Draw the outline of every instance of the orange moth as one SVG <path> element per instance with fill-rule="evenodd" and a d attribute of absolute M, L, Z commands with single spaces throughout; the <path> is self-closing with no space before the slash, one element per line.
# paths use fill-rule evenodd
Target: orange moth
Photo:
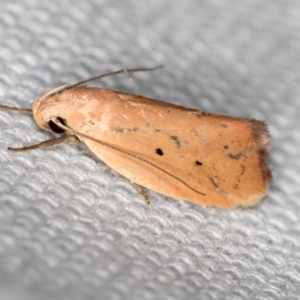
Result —
<path fill-rule="evenodd" d="M 143 196 L 148 199 L 143 187 L 159 192 L 165 195 L 205 205 L 212 205 L 223 208 L 232 208 L 238 206 L 254 206 L 266 193 L 271 177 L 271 172 L 266 162 L 270 143 L 270 138 L 266 124 L 260 121 L 212 114 L 132 94 L 104 89 L 82 86 L 89 81 L 113 74 L 154 70 L 158 68 L 122 70 L 91 78 L 73 85 L 64 85 L 53 89 L 44 94 L 33 103 L 32 109 L 22 109 L 1 105 L 0 108 L 32 113 L 36 122 L 42 129 L 65 134 L 61 137 L 45 141 L 37 145 L 21 148 L 8 148 L 14 151 L 22 151 L 55 145 L 64 142 L 85 146 L 109 166 L 134 183 Z"/>

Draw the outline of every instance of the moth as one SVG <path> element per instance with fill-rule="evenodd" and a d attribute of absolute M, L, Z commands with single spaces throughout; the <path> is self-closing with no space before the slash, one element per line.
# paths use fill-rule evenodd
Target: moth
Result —
<path fill-rule="evenodd" d="M 271 138 L 266 124 L 261 121 L 212 114 L 132 94 L 100 88 L 84 86 L 87 82 L 110 75 L 122 73 L 129 74 L 140 71 L 153 71 L 161 66 L 154 68 L 145 68 L 116 71 L 102 75 L 71 85 L 65 85 L 52 89 L 35 100 L 31 109 L 23 109 L 1 105 L 0 108 L 32 113 L 35 121 L 40 128 L 64 135 L 35 145 L 21 148 L 7 148 L 13 151 L 22 151 L 53 146 L 64 142 L 84 146 L 110 167 L 131 181 L 149 202 L 145 187 L 168 196 L 204 205 L 211 205 L 222 208 L 232 208 L 238 206 L 253 206 L 265 195 L 272 177 L 267 161 Z"/>

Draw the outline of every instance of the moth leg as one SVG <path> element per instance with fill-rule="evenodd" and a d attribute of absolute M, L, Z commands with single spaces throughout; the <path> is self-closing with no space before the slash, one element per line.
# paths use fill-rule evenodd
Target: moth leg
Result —
<path fill-rule="evenodd" d="M 73 135 L 70 135 L 66 137 L 68 138 L 65 142 L 69 144 L 75 145 L 79 147 L 84 147 L 85 149 L 85 144 L 79 140 L 77 136 Z"/>
<path fill-rule="evenodd" d="M 75 135 L 71 135 L 69 136 L 68 136 L 47 140 L 38 144 L 33 145 L 31 146 L 18 148 L 14 148 L 8 147 L 8 150 L 18 152 L 26 151 L 41 148 L 46 148 L 51 147 L 58 144 L 64 143 L 75 144 L 81 146 L 82 146 L 82 144 Z"/>
<path fill-rule="evenodd" d="M 147 194 L 145 189 L 141 186 L 135 183 L 132 183 L 133 185 L 137 190 L 144 198 L 148 206 L 149 204 L 150 206 L 150 200 Z"/>

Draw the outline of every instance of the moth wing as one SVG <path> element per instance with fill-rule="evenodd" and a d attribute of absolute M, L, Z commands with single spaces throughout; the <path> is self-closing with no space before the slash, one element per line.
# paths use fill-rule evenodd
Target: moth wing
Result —
<path fill-rule="evenodd" d="M 239 205 L 247 206 L 256 204 L 267 191 L 267 184 L 270 178 L 270 173 L 265 162 L 266 155 L 266 149 L 269 143 L 269 137 L 266 126 L 263 122 L 222 116 L 210 114 L 135 95 L 100 89 L 105 92 L 106 101 L 99 95 L 95 96 L 89 104 L 91 113 L 85 115 L 84 125 L 77 122 L 67 124 L 73 129 L 91 138 L 83 137 L 83 141 L 92 152 L 112 168 L 133 182 L 166 195 L 202 204 L 228 208 Z M 101 145 L 101 141 L 114 147 Z"/>

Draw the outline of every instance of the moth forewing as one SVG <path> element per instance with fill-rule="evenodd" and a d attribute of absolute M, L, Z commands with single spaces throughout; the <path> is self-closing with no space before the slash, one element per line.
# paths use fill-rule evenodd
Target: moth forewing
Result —
<path fill-rule="evenodd" d="M 43 147 L 50 146 L 64 141 L 77 144 L 81 142 L 100 159 L 132 182 L 166 195 L 200 204 L 226 208 L 255 205 L 266 193 L 271 176 L 267 161 L 270 138 L 266 124 L 260 121 L 211 114 L 140 96 L 111 90 L 88 87 L 63 85 L 45 93 L 34 102 L 32 110 L 35 121 L 42 129 L 51 130 L 57 133 L 65 133 L 68 137 L 44 143 Z M 24 148 L 24 150 L 39 147 L 39 146 Z"/>

